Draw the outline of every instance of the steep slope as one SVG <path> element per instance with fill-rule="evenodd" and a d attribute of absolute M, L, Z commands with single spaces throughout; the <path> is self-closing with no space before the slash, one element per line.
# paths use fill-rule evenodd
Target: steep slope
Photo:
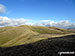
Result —
<path fill-rule="evenodd" d="M 58 52 L 75 52 L 75 35 L 67 35 L 69 36 L 65 36 L 58 38 L 52 38 L 51 40 L 51 38 L 43 40 L 33 43 L 25 45 L 21 45 L 12 47 L 4 48 L 0 48 L 0 56 L 60 56 L 60 55 Z M 64 54 L 66 55 L 61 55 L 62 56 L 75 56 L 75 54 L 68 54 L 70 55 Z"/>
<path fill-rule="evenodd" d="M 52 38 L 57 37 L 64 36 L 64 35 L 72 33 L 72 32 L 67 30 L 61 29 L 54 27 L 49 27 L 35 26 L 30 26 L 26 25 L 24 26 L 23 24 L 22 26 L 12 27 L 6 27 L 0 28 L 0 46 L 5 47 L 13 46 L 18 45 L 26 44 L 35 42 L 41 40 L 50 38 L 54 37 Z"/>
<path fill-rule="evenodd" d="M 13 39 L 20 36 L 21 35 L 25 33 L 27 33 L 29 32 L 27 31 L 32 32 L 31 30 L 23 28 L 24 27 L 12 27 L 14 28 L 10 28 L 10 29 L 3 32 L 0 32 L 0 45 L 4 43 Z"/>

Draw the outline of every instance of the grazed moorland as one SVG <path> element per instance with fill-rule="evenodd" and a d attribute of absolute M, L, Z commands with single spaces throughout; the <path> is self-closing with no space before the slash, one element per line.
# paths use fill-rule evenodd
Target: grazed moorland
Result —
<path fill-rule="evenodd" d="M 24 25 L 26 26 L 11 27 L 6 27 L 0 28 L 0 46 L 3 47 L 7 47 L 14 46 L 18 45 L 27 44 L 39 41 L 40 40 L 51 38 L 58 37 L 71 34 L 73 33 L 73 31 L 69 31 L 67 30 L 54 27 L 49 27 L 35 26 L 30 26 Z"/>
<path fill-rule="evenodd" d="M 49 27 L 35 26 L 30 26 L 24 25 L 26 26 L 11 27 L 6 27 L 0 28 L 0 56 L 59 56 L 58 52 L 64 51 L 62 52 L 67 51 L 74 51 L 75 53 L 75 31 L 67 30 L 54 27 Z"/>
<path fill-rule="evenodd" d="M 60 52 L 68 52 L 66 51 L 71 52 L 75 52 L 75 35 L 67 35 L 69 36 L 65 36 L 58 38 L 49 38 L 45 40 L 41 40 L 37 42 L 25 45 L 14 46 L 12 47 L 4 48 L 0 48 L 0 56 L 61 56 L 57 53 Z M 72 54 L 68 55 L 61 55 L 64 56 L 75 56 L 75 54 L 72 55 Z"/>

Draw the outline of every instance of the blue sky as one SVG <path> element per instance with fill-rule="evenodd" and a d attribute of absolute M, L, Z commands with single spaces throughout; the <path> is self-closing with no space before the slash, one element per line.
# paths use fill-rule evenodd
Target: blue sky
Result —
<path fill-rule="evenodd" d="M 70 20 L 75 19 L 75 0 L 0 0 L 0 4 L 4 5 L 6 8 L 5 7 L 6 12 L 5 13 L 1 13 L 0 16 L 5 16 L 11 18 L 23 18 L 28 19 L 33 21 L 31 22 L 35 22 L 41 20 L 52 20 L 57 22 L 63 20 L 67 20 L 72 21 Z"/>
<path fill-rule="evenodd" d="M 1 14 L 1 16 L 5 16 L 13 18 L 14 16 L 14 18 L 18 18 L 23 17 L 27 19 L 40 20 L 44 20 L 49 19 L 58 21 L 59 20 L 67 20 L 74 19 L 75 17 L 75 7 L 74 0 L 0 0 L 0 4 L 2 4 L 6 6 L 7 12 L 9 12 L 9 14 Z"/>

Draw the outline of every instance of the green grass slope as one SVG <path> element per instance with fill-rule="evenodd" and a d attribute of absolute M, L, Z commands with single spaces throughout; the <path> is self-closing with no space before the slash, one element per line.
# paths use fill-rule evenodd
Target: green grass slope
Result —
<path fill-rule="evenodd" d="M 72 31 L 68 31 L 68 30 L 61 29 L 54 27 L 45 27 L 39 26 L 35 26 L 21 25 L 23 26 L 11 27 L 6 27 L 0 28 L 0 46 L 2 47 L 6 47 L 18 45 L 26 44 L 35 42 L 40 40 L 47 39 L 52 37 L 55 38 L 53 37 L 58 37 L 62 36 L 73 33 Z"/>

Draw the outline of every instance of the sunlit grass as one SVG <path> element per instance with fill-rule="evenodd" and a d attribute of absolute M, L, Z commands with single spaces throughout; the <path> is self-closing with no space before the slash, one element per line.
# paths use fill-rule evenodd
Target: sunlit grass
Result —
<path fill-rule="evenodd" d="M 26 26 L 22 25 L 24 26 L 12 27 L 6 27 L 0 28 L 0 46 L 2 47 L 6 47 L 18 45 L 31 43 L 41 40 L 51 38 L 58 37 L 71 34 L 72 32 L 73 31 L 69 31 L 67 30 L 61 29 L 54 27 L 49 27 L 35 26 L 30 26 L 24 25 Z"/>

